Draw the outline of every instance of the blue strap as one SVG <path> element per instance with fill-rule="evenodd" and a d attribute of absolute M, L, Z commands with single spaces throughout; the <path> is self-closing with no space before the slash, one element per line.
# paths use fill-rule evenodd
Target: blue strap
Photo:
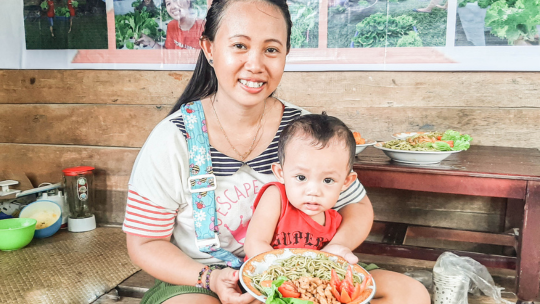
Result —
<path fill-rule="evenodd" d="M 188 181 L 192 194 L 193 215 L 195 231 L 197 239 L 197 244 L 200 251 L 210 254 L 214 257 L 226 262 L 229 267 L 238 268 L 242 265 L 242 261 L 232 253 L 220 247 L 218 221 L 215 204 L 216 177 L 213 173 L 210 150 L 210 147 L 203 108 L 200 101 L 185 103 L 181 108 L 185 127 L 188 146 L 189 155 L 190 177 Z"/>

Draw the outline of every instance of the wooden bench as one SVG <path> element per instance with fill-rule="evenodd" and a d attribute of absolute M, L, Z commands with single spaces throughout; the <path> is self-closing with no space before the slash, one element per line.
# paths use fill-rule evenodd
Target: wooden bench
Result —
<path fill-rule="evenodd" d="M 362 184 L 367 187 L 372 187 L 455 194 L 508 198 L 507 222 L 512 223 L 519 228 L 517 240 L 513 235 L 483 233 L 426 227 L 411 227 L 405 224 L 377 224 L 373 228 L 385 230 L 385 242 L 365 242 L 355 251 L 361 253 L 428 260 L 433 261 L 445 250 L 404 245 L 403 240 L 408 236 L 415 235 L 450 240 L 496 244 L 504 246 L 516 246 L 517 256 L 489 255 L 471 252 L 455 252 L 458 254 L 472 257 L 488 267 L 516 269 L 516 293 L 519 299 L 517 303 L 532 302 L 538 295 L 540 275 L 540 153 L 537 149 L 473 146 L 467 151 L 455 154 L 437 165 L 424 166 L 400 164 L 392 161 L 378 149 L 368 148 L 357 157 L 354 167 Z"/>

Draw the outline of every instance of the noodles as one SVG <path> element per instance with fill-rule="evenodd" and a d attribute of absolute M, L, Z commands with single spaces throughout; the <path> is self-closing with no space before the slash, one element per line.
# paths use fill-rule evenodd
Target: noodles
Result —
<path fill-rule="evenodd" d="M 404 140 L 394 140 L 386 142 L 383 146 L 385 148 L 397 150 L 416 151 L 441 151 L 432 146 L 436 139 L 444 134 L 440 132 L 426 132 L 428 133 L 419 134 L 409 137 Z"/>
<path fill-rule="evenodd" d="M 334 268 L 341 280 L 344 278 L 348 264 L 347 263 L 333 262 L 326 256 L 322 254 L 318 254 L 316 258 L 306 257 L 307 256 L 296 255 L 286 259 L 278 260 L 265 271 L 263 273 L 253 276 L 248 276 L 252 279 L 252 283 L 259 291 L 264 292 L 260 284 L 260 282 L 268 280 L 273 281 L 279 277 L 284 276 L 291 280 L 297 280 L 303 277 L 314 277 L 323 280 L 329 281 L 331 276 L 331 270 Z M 354 273 L 354 282 L 361 283 L 364 277 Z"/>

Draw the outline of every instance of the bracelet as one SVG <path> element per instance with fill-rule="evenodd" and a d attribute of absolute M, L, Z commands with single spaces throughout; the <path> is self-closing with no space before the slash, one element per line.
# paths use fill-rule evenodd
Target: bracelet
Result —
<path fill-rule="evenodd" d="M 197 283 L 195 286 L 201 288 L 203 288 L 202 279 L 202 277 L 205 271 L 209 269 L 209 267 L 208 266 L 204 266 L 199 273 Z"/>
<path fill-rule="evenodd" d="M 218 269 L 222 269 L 226 267 L 222 265 L 213 265 L 209 267 L 206 273 L 206 281 L 205 279 L 206 284 L 205 288 L 208 290 L 210 290 L 210 275 L 213 270 Z"/>

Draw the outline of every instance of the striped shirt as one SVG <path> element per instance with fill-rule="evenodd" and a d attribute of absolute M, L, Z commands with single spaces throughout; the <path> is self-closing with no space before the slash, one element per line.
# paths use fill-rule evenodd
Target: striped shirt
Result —
<path fill-rule="evenodd" d="M 206 264 L 220 262 L 211 256 L 198 251 L 195 241 L 194 217 L 206 215 L 193 210 L 191 193 L 186 182 L 189 177 L 189 167 L 185 125 L 181 111 L 172 114 L 157 125 L 148 138 L 141 150 L 134 165 L 129 184 L 129 190 L 123 230 L 127 233 L 147 237 L 160 238 L 172 236 L 172 242 L 192 258 Z M 271 163 L 278 162 L 277 151 L 278 139 L 284 127 L 294 119 L 308 112 L 284 101 L 284 112 L 280 125 L 271 143 L 259 156 L 245 163 L 231 158 L 211 147 L 211 158 L 217 186 L 215 191 L 220 245 L 240 257 L 244 256 L 243 245 L 247 227 L 252 216 L 254 200 L 260 188 L 266 183 L 276 181 L 271 169 Z M 342 193 L 334 209 L 338 209 L 348 204 L 359 202 L 366 195 L 364 187 L 356 180 L 349 188 Z"/>

